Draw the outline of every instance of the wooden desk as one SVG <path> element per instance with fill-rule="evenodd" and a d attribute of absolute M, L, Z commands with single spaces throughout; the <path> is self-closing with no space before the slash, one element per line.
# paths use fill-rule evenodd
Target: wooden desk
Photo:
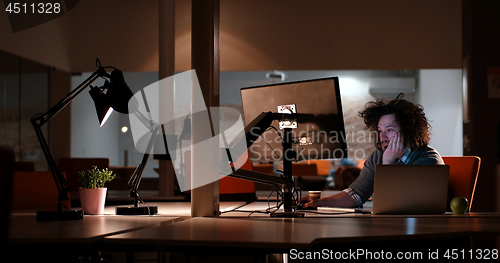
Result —
<path fill-rule="evenodd" d="M 179 217 L 151 216 L 153 217 L 143 216 L 84 216 L 83 220 L 65 221 L 37 221 L 35 216 L 13 216 L 9 226 L 9 243 L 14 244 L 29 244 L 46 243 L 55 244 L 59 243 L 86 244 L 101 241 L 105 236 L 148 227 L 158 226 L 176 221 Z"/>
<path fill-rule="evenodd" d="M 81 255 L 93 255 L 94 260 L 99 257 L 94 255 L 96 255 L 100 249 L 103 240 L 105 236 L 151 227 L 169 224 L 179 219 L 178 217 L 158 216 L 149 217 L 145 216 L 84 216 L 83 220 L 67 221 L 37 221 L 35 216 L 14 216 L 10 219 L 8 249 L 10 253 L 6 253 L 7 262 L 35 262 L 45 260 L 55 261 L 62 260 L 66 260 L 77 257 Z"/>
<path fill-rule="evenodd" d="M 447 244 L 452 240 L 463 237 L 488 235 L 495 236 L 500 234 L 499 214 L 487 217 L 453 216 L 427 217 L 374 217 L 302 218 L 290 219 L 268 218 L 194 218 L 171 224 L 114 235 L 106 237 L 104 241 L 105 245 L 117 247 L 143 249 L 147 251 L 179 251 L 205 253 L 217 253 L 224 254 L 230 252 L 247 254 L 259 252 L 263 254 L 274 253 L 289 253 L 291 249 L 307 250 L 321 248 L 338 249 L 366 247 L 372 249 L 378 248 L 385 249 L 420 249 L 426 253 L 433 245 Z M 409 246 L 407 242 L 414 242 L 413 245 Z M 435 241 L 432 245 L 428 240 Z"/>
<path fill-rule="evenodd" d="M 103 215 L 85 215 L 82 220 L 70 221 L 53 221 L 49 222 L 41 221 L 37 221 L 35 217 L 35 211 L 19 210 L 14 212 L 9 226 L 9 251 L 24 251 L 29 253 L 18 255 L 12 255 L 12 257 L 23 259 L 24 257 L 36 261 L 45 257 L 52 259 L 64 259 L 83 254 L 90 254 L 98 252 L 101 248 L 102 242 L 106 236 L 152 227 L 168 224 L 190 217 L 191 213 L 191 204 L 188 202 L 162 202 L 160 203 L 149 203 L 149 205 L 157 205 L 159 210 L 159 214 L 154 216 L 115 216 L 115 206 L 106 207 Z M 221 210 L 229 209 L 233 209 L 244 205 L 244 202 L 223 202 L 220 204 Z"/>
<path fill-rule="evenodd" d="M 147 204 L 150 206 L 158 206 L 158 214 L 162 216 L 191 217 L 191 202 L 148 202 Z M 245 202 L 220 202 L 219 207 L 220 211 L 227 211 L 231 210 L 236 209 L 245 205 Z M 104 212 L 105 214 L 114 215 L 116 206 L 110 206 L 105 208 Z M 142 207 L 145 204 L 141 204 Z"/>
<path fill-rule="evenodd" d="M 221 217 L 270 217 L 269 213 L 266 213 L 266 210 L 272 207 L 276 206 L 276 199 L 267 201 L 262 201 L 262 200 L 255 202 L 230 210 L 225 210 L 225 212 L 221 214 Z M 328 213 L 320 214 L 315 211 L 304 210 L 304 211 L 299 210 L 300 213 L 305 213 L 307 217 L 322 217 L 343 216 L 348 217 L 357 216 L 361 216 L 360 214 L 348 213 Z M 367 201 L 364 205 L 364 207 L 372 207 L 372 201 Z M 275 211 L 275 209 L 271 209 L 271 211 Z"/>
<path fill-rule="evenodd" d="M 158 216 L 191 217 L 191 202 L 147 202 L 147 205 L 152 206 L 157 206 L 159 214 L 155 216 Z M 246 202 L 220 202 L 220 211 L 227 211 L 235 209 L 246 205 Z M 35 211 L 31 209 L 28 210 L 15 210 L 11 212 L 11 215 L 16 216 L 35 216 Z M 108 216 L 111 215 L 115 215 L 115 210 L 117 206 L 106 206 L 104 210 L 104 215 Z M 130 205 L 122 205 L 125 206 L 132 206 Z M 141 206 L 145 206 L 143 203 Z"/>

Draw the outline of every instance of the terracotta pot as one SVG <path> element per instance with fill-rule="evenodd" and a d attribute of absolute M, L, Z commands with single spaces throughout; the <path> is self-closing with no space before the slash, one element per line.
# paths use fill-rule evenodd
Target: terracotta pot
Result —
<path fill-rule="evenodd" d="M 107 188 L 83 188 L 79 187 L 79 193 L 81 204 L 82 209 L 84 210 L 84 214 L 93 215 L 99 215 L 103 214 L 105 204 Z"/>

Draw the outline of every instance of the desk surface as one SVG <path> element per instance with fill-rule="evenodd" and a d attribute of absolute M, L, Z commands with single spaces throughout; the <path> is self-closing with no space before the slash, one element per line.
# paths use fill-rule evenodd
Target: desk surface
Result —
<path fill-rule="evenodd" d="M 148 202 L 147 205 L 152 206 L 158 206 L 158 216 L 166 216 L 187 217 L 191 216 L 191 202 Z M 244 202 L 220 202 L 220 211 L 227 211 L 235 209 L 247 204 Z M 16 216 L 34 216 L 36 212 L 32 209 L 28 210 L 15 210 L 11 212 L 11 215 Z M 115 215 L 115 210 L 117 206 L 106 206 L 104 210 L 104 215 Z M 143 203 L 141 206 L 145 206 Z M 126 206 L 131 206 L 129 205 L 123 205 Z"/>
<path fill-rule="evenodd" d="M 413 217 L 418 218 L 449 217 L 471 217 L 475 218 L 480 217 L 499 217 L 500 213 L 490 212 L 483 212 L 477 213 L 475 212 L 458 215 L 448 212 L 444 214 L 429 214 L 407 215 L 376 215 L 355 213 L 343 212 L 320 212 L 316 210 L 299 210 L 296 212 L 305 214 L 305 217 L 321 218 L 340 217 L 345 217 L 349 218 L 356 217 L 379 218 L 393 218 L 395 217 L 404 218 Z M 276 205 L 276 201 L 265 202 L 263 201 L 257 201 L 234 209 L 226 210 L 220 216 L 225 218 L 236 217 L 261 217 L 266 218 L 270 217 L 270 213 L 266 212 L 268 208 Z M 371 201 L 368 201 L 365 205 L 365 207 L 371 207 Z M 275 209 L 271 209 L 273 212 Z"/>
<path fill-rule="evenodd" d="M 158 226 L 165 223 L 171 223 L 179 219 L 178 217 L 136 216 L 84 216 L 83 220 L 65 221 L 52 221 L 48 222 L 36 220 L 35 216 L 16 216 L 11 218 L 9 229 L 9 243 L 15 244 L 44 243 L 89 243 L 101 241 L 105 236 L 143 228 L 147 227 Z"/>
<path fill-rule="evenodd" d="M 231 248 L 247 249 L 251 248 L 267 250 L 307 249 L 317 244 L 321 244 L 345 242 L 361 242 L 411 240 L 431 238 L 449 238 L 474 235 L 500 235 L 499 214 L 494 217 L 454 217 L 450 215 L 441 217 L 394 217 L 390 218 L 384 217 L 318 218 L 302 218 L 290 219 L 268 218 L 194 218 L 171 224 L 114 235 L 105 238 L 104 243 L 110 245 L 133 245 L 164 249 L 197 248 L 207 247 L 224 249 Z"/>
<path fill-rule="evenodd" d="M 158 214 L 162 216 L 172 216 L 187 217 L 191 217 L 191 202 L 151 202 L 146 205 L 153 206 L 158 206 Z M 246 205 L 246 202 L 220 202 L 219 207 L 220 211 L 224 212 L 225 211 L 229 211 Z M 108 206 L 110 207 L 105 207 L 104 214 L 110 215 L 114 215 L 116 206 Z M 145 206 L 142 203 L 141 206 Z"/>
<path fill-rule="evenodd" d="M 35 243 L 39 242 L 48 243 L 90 243 L 102 240 L 105 236 L 148 227 L 157 226 L 174 222 L 191 216 L 191 206 L 190 202 L 162 202 L 160 203 L 149 203 L 148 205 L 154 205 L 158 206 L 159 214 L 154 216 L 115 216 L 115 206 L 106 207 L 103 215 L 85 215 L 82 220 L 68 221 L 57 221 L 45 222 L 36 220 L 34 211 L 16 211 L 11 218 L 9 228 L 9 243 Z M 219 205 L 222 211 L 236 208 L 244 205 L 244 202 L 223 202 Z"/>

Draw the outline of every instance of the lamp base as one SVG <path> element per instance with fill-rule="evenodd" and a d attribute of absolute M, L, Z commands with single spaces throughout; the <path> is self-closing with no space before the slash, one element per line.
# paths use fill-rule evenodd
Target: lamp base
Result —
<path fill-rule="evenodd" d="M 79 220 L 83 219 L 84 212 L 81 210 L 71 209 L 73 210 L 61 211 L 63 212 L 53 211 L 37 211 L 36 214 L 36 220 L 39 221 L 60 221 L 75 220 Z"/>
<path fill-rule="evenodd" d="M 295 212 L 275 212 L 270 214 L 271 217 L 284 218 L 289 218 L 304 217 L 305 215 L 305 213 Z"/>
<path fill-rule="evenodd" d="M 116 215 L 154 215 L 158 213 L 158 207 L 156 206 L 147 206 L 137 207 L 131 206 L 129 207 L 116 207 Z"/>

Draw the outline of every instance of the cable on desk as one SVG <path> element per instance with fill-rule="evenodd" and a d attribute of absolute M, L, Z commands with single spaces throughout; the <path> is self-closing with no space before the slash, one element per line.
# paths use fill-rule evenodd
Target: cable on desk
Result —
<path fill-rule="evenodd" d="M 268 211 L 271 207 L 270 203 L 270 199 L 274 192 L 276 192 L 277 195 L 276 206 L 275 205 L 277 211 L 282 205 L 283 201 L 282 202 L 283 196 L 281 192 L 280 191 L 282 190 L 275 188 L 277 187 L 273 185 L 273 191 L 271 191 L 270 195 L 269 195 L 267 200 L 268 204 Z M 275 172 L 274 170 L 273 173 Z"/>
<path fill-rule="evenodd" d="M 288 178 L 285 177 L 283 171 L 279 170 L 275 170 L 271 173 L 274 175 L 278 175 L 282 178 L 285 183 L 285 186 L 291 194 L 292 200 L 291 199 L 292 205 L 296 209 L 296 205 L 300 202 L 300 199 L 302 195 L 300 187 L 297 187 L 292 179 Z M 283 199 L 284 199 L 283 195 L 280 191 L 273 187 L 276 191 L 278 195 L 278 200 L 280 200 L 279 196 L 280 198 L 281 196 L 281 204 L 283 204 Z"/>
<path fill-rule="evenodd" d="M 237 210 L 240 208 L 236 208 L 231 210 L 226 211 L 222 211 L 221 214 L 222 214 L 230 212 L 234 212 L 251 213 L 247 216 L 249 217 L 254 213 L 259 213 L 268 214 L 273 213 L 280 208 L 274 207 L 267 207 L 265 211 L 257 210 Z M 274 209 L 272 212 L 271 209 Z"/>

